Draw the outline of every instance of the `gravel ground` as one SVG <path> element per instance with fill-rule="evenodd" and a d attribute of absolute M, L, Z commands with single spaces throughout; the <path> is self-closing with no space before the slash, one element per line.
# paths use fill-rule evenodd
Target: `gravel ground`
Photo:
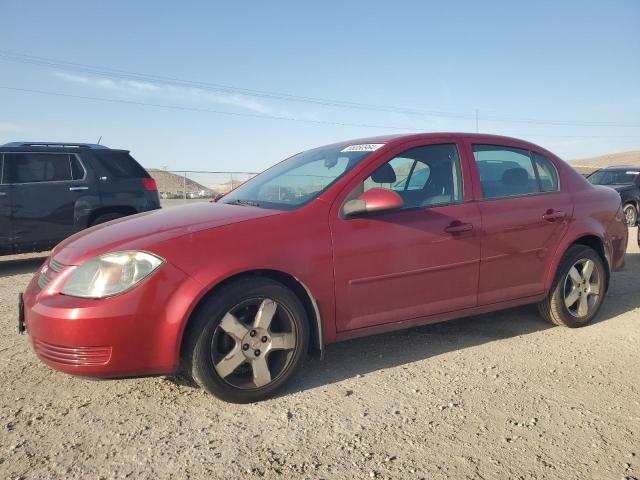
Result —
<path fill-rule="evenodd" d="M 16 335 L 16 298 L 44 257 L 40 256 L 6 257 L 0 261 L 0 478 L 309 478 L 345 479 L 362 478 L 604 478 L 609 479 L 640 478 L 640 254 L 633 229 L 625 271 L 616 274 L 596 324 L 577 330 L 549 327 L 528 307 L 331 345 L 324 360 L 310 359 L 298 376 L 276 399 L 244 406 L 221 403 L 185 381 L 164 377 L 103 381 L 77 378 L 50 370 L 38 362 L 25 337 Z"/>

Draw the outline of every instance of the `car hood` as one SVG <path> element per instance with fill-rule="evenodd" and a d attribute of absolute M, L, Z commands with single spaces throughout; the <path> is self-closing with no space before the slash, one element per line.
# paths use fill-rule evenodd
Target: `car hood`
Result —
<path fill-rule="evenodd" d="M 67 265 L 77 265 L 90 258 L 111 251 L 135 249 L 153 251 L 153 246 L 166 240 L 208 229 L 280 214 L 285 212 L 248 206 L 242 206 L 214 203 L 199 203 L 190 205 L 142 213 L 103 224 L 80 232 L 70 237 L 58 245 L 51 254 L 57 261 Z"/>

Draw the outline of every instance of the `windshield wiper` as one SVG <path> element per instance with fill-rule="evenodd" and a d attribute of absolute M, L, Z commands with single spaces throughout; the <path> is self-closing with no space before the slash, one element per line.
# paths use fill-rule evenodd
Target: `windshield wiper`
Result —
<path fill-rule="evenodd" d="M 236 199 L 224 203 L 231 205 L 249 206 L 258 207 L 259 207 L 259 203 L 250 200 Z"/>

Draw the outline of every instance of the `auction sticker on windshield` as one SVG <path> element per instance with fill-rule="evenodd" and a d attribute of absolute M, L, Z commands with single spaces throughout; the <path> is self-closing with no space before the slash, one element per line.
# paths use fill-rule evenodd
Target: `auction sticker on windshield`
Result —
<path fill-rule="evenodd" d="M 351 145 L 340 151 L 343 152 L 371 152 L 375 151 L 386 144 L 358 144 L 356 145 Z"/>

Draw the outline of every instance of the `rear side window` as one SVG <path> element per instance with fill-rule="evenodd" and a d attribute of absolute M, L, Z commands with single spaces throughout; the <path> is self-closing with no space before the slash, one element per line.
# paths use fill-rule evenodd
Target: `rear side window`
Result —
<path fill-rule="evenodd" d="M 13 184 L 67 181 L 83 178 L 84 172 L 75 155 L 58 153 L 4 153 L 3 183 Z"/>
<path fill-rule="evenodd" d="M 558 178 L 556 170 L 551 161 L 542 155 L 534 154 L 527 150 L 503 146 L 485 145 L 474 145 L 473 150 L 480 177 L 483 198 L 490 199 L 514 197 L 554 191 L 558 191 Z"/>
<path fill-rule="evenodd" d="M 559 185 L 557 172 L 555 167 L 551 161 L 544 156 L 534 152 L 533 155 L 533 159 L 538 175 L 540 182 L 540 188 L 541 192 L 551 192 L 559 190 Z"/>
<path fill-rule="evenodd" d="M 97 150 L 92 152 L 100 168 L 108 178 L 149 178 L 149 175 L 146 171 L 128 152 L 103 150 Z"/>

